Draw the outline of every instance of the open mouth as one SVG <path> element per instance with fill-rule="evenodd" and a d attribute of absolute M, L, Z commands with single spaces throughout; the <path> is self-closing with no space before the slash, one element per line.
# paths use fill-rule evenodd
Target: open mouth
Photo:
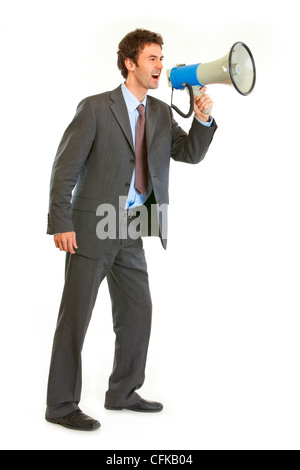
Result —
<path fill-rule="evenodd" d="M 152 76 L 153 79 L 158 80 L 160 76 L 160 73 L 153 73 Z"/>

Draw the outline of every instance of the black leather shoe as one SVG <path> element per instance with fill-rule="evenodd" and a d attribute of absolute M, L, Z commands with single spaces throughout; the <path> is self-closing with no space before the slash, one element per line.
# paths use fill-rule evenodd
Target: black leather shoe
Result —
<path fill-rule="evenodd" d="M 75 430 L 86 431 L 92 431 L 97 429 L 101 426 L 99 422 L 83 413 L 81 410 L 77 410 L 66 416 L 59 418 L 50 418 L 46 417 L 46 420 L 51 423 L 58 424 L 69 429 Z"/>
<path fill-rule="evenodd" d="M 136 403 L 130 406 L 118 407 L 113 407 L 105 405 L 106 410 L 123 410 L 123 409 L 140 412 L 158 412 L 162 411 L 163 407 L 164 406 L 160 403 L 152 401 L 147 401 L 141 398 L 136 402 Z"/>

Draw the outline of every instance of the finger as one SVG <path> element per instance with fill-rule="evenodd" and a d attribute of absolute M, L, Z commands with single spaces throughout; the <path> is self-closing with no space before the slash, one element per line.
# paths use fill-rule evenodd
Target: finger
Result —
<path fill-rule="evenodd" d="M 76 240 L 76 236 L 75 232 L 68 238 L 67 243 L 67 251 L 71 253 L 71 254 L 75 254 L 74 248 L 77 249 L 78 249 L 77 243 Z"/>
<path fill-rule="evenodd" d="M 73 244 L 72 239 L 69 239 L 67 243 L 67 249 L 66 251 L 70 252 L 72 254 L 76 253 L 75 252 L 73 248 Z"/>
<path fill-rule="evenodd" d="M 209 109 L 211 110 L 213 106 L 213 102 L 212 100 L 208 100 L 204 102 L 202 106 L 202 110 L 205 111 Z"/>
<path fill-rule="evenodd" d="M 202 111 L 202 112 L 206 110 L 211 109 L 213 105 L 213 101 L 208 97 L 206 97 L 198 106 L 200 111 Z"/>
<path fill-rule="evenodd" d="M 204 94 L 199 100 L 197 103 L 199 105 L 203 105 L 208 102 L 212 100 L 211 99 L 208 95 Z"/>
<path fill-rule="evenodd" d="M 74 248 L 78 248 L 76 242 L 76 238 L 75 233 L 68 237 L 67 242 L 67 251 L 73 254 L 75 253 Z"/>
<path fill-rule="evenodd" d="M 63 247 L 61 242 L 62 241 L 58 240 L 56 245 L 59 250 L 62 251 L 63 251 Z"/>
<path fill-rule="evenodd" d="M 73 239 L 72 243 L 74 248 L 77 249 L 78 249 L 76 238 L 76 234 L 74 231 L 73 235 Z"/>
<path fill-rule="evenodd" d="M 205 102 L 208 102 L 206 101 L 211 99 L 207 96 L 209 95 L 203 95 L 203 96 L 197 99 L 196 101 L 196 105 L 197 105 L 199 109 L 203 108 Z"/>
<path fill-rule="evenodd" d="M 195 112 L 200 113 L 204 113 L 202 112 L 206 110 L 205 109 L 204 106 L 200 104 L 201 105 L 196 104 L 195 107 Z"/>
<path fill-rule="evenodd" d="M 55 244 L 56 248 L 57 248 L 61 251 L 63 251 L 63 249 L 60 237 L 56 237 L 58 238 L 55 238 Z"/>
<path fill-rule="evenodd" d="M 67 253 L 68 249 L 68 239 L 63 239 L 61 243 L 62 251 L 66 251 Z"/>

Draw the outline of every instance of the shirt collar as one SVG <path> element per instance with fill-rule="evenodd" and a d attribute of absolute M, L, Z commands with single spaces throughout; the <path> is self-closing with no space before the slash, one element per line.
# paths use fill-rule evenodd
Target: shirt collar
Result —
<path fill-rule="evenodd" d="M 121 87 L 123 95 L 124 98 L 129 112 L 131 113 L 134 112 L 139 105 L 142 104 L 146 107 L 147 95 L 145 97 L 142 103 L 140 103 L 138 99 L 132 94 L 126 86 L 124 82 Z"/>

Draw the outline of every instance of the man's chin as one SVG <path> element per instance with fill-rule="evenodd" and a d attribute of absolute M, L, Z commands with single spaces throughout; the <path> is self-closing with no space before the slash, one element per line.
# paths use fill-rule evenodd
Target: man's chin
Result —
<path fill-rule="evenodd" d="M 150 84 L 149 89 L 157 89 L 159 86 L 159 81 L 155 82 L 157 83 L 152 83 Z"/>

